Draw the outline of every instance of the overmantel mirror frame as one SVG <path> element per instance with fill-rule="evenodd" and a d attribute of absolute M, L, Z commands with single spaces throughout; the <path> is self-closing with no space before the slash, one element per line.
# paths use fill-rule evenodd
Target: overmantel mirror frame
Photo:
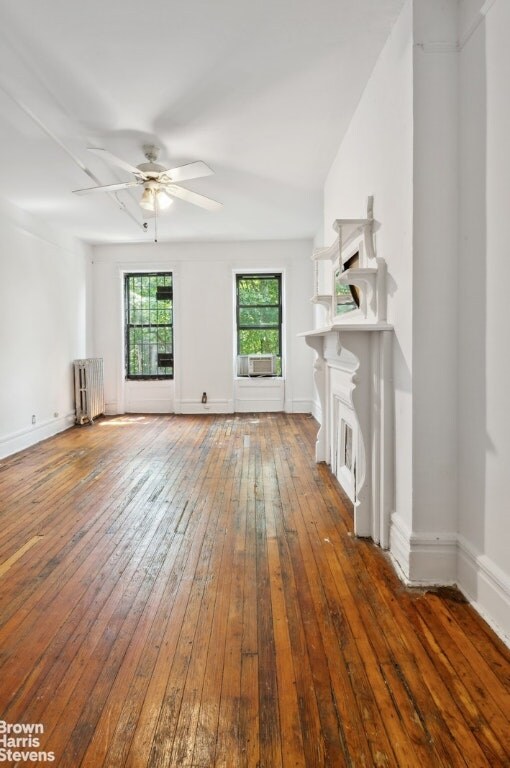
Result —
<path fill-rule="evenodd" d="M 354 219 L 336 219 L 333 226 L 338 236 L 330 247 L 316 249 L 312 257 L 315 263 L 315 291 L 312 301 L 326 308 L 326 323 L 333 326 L 357 323 L 372 323 L 386 320 L 386 264 L 384 260 L 376 257 L 374 243 L 373 197 L 368 197 L 366 218 Z M 321 292 L 321 285 L 326 286 L 326 292 Z"/>

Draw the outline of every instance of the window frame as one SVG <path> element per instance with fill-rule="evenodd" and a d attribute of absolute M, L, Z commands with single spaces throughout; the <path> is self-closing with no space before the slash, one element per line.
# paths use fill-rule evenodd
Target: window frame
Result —
<path fill-rule="evenodd" d="M 174 336 L 174 298 L 173 294 L 174 284 L 174 275 L 172 271 L 150 271 L 124 272 L 124 353 L 125 357 L 124 376 L 127 381 L 146 381 L 173 380 L 175 375 Z M 145 277 L 169 277 L 171 281 L 172 294 L 171 323 L 159 323 L 139 324 L 130 322 L 130 278 L 143 278 Z M 129 339 L 130 335 L 130 328 L 145 327 L 151 329 L 170 328 L 171 345 L 172 373 L 140 374 L 136 374 L 130 373 L 130 343 Z"/>
<path fill-rule="evenodd" d="M 267 374 L 267 377 L 274 378 L 283 378 L 283 272 L 278 271 L 262 272 L 235 272 L 235 306 L 236 328 L 236 352 L 237 356 L 248 354 L 240 351 L 240 332 L 244 330 L 274 330 L 278 331 L 278 351 L 275 356 L 280 360 L 280 373 L 271 374 Z M 258 305 L 250 304 L 241 304 L 239 293 L 240 281 L 244 279 L 252 279 L 256 280 L 267 279 L 277 280 L 278 284 L 278 295 L 279 299 L 278 304 L 262 304 Z M 246 307 L 254 309 L 261 308 L 278 308 L 278 325 L 252 325 L 248 326 L 240 324 L 240 310 Z M 263 354 L 272 354 L 270 353 L 260 353 Z"/>

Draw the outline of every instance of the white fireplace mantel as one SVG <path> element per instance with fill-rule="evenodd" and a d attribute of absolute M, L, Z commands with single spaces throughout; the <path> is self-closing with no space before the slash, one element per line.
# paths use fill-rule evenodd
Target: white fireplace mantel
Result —
<path fill-rule="evenodd" d="M 354 533 L 361 537 L 370 537 L 383 548 L 388 548 L 390 521 L 393 505 L 393 419 L 392 350 L 393 328 L 386 320 L 386 262 L 376 257 L 373 238 L 372 199 L 368 200 L 367 219 L 337 219 L 334 225 L 339 239 L 332 247 L 314 252 L 314 260 L 330 266 L 332 292 L 323 295 L 316 289 L 312 301 L 323 303 L 328 310 L 327 326 L 300 334 L 318 355 L 313 368 L 321 409 L 321 422 L 316 445 L 316 461 L 327 463 L 351 500 L 354 508 Z M 342 283 L 360 288 L 356 309 L 343 313 L 337 298 Z M 355 269 L 344 267 L 354 254 L 359 262 Z"/>
<path fill-rule="evenodd" d="M 393 506 L 393 461 L 391 355 L 393 330 L 386 322 L 369 325 L 355 324 L 322 328 L 303 334 L 307 344 L 317 352 L 314 374 L 321 407 L 322 418 L 316 444 L 316 461 L 327 462 L 354 505 L 354 533 L 361 537 L 370 537 L 384 548 L 388 548 L 390 519 Z M 345 442 L 350 429 L 351 439 L 350 452 Z M 351 457 L 351 462 L 346 462 L 346 448 Z"/>

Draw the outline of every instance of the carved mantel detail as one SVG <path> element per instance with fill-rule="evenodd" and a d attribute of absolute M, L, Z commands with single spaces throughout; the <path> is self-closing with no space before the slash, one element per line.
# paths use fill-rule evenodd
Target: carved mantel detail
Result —
<path fill-rule="evenodd" d="M 392 353 L 393 328 L 386 322 L 386 265 L 384 260 L 376 257 L 373 239 L 372 201 L 369 197 L 367 217 L 363 219 L 340 219 L 333 223 L 339 238 L 331 247 L 314 252 L 315 261 L 329 264 L 331 293 L 320 293 L 318 279 L 312 301 L 326 305 L 328 309 L 327 325 L 303 334 L 306 342 L 318 354 L 313 371 L 321 409 L 321 425 L 317 436 L 316 461 L 328 463 L 354 505 L 354 531 L 357 536 L 370 537 L 384 548 L 389 547 L 389 526 L 393 504 Z M 352 306 L 347 312 L 335 293 L 341 283 L 358 287 L 356 301 L 347 299 Z M 353 261 L 354 256 L 356 267 L 345 269 L 344 265 Z M 341 298 L 345 306 L 345 292 Z"/>

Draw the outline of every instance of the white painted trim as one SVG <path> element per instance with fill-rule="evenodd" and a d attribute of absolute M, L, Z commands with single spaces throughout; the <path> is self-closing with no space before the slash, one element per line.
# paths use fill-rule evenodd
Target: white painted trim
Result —
<path fill-rule="evenodd" d="M 236 397 L 235 402 L 235 413 L 257 412 L 259 413 L 280 412 L 284 411 L 283 410 L 282 398 L 267 398 L 263 399 L 243 398 Z"/>
<path fill-rule="evenodd" d="M 463 537 L 459 535 L 458 540 L 458 587 L 477 611 L 505 643 L 510 646 L 510 578 L 488 557 L 477 552 L 471 544 Z"/>
<path fill-rule="evenodd" d="M 390 557 L 400 578 L 410 586 L 456 585 L 482 617 L 506 644 L 510 646 L 510 577 L 488 557 L 480 553 L 461 535 L 450 533 L 413 534 L 399 515 L 393 514 L 391 520 L 390 543 Z"/>
<path fill-rule="evenodd" d="M 208 399 L 208 402 L 204 404 L 199 401 L 191 399 L 183 399 L 179 400 L 175 400 L 175 413 L 186 414 L 205 414 L 209 413 L 213 414 L 232 413 L 234 412 L 233 401 L 226 399 Z"/>
<path fill-rule="evenodd" d="M 243 378 L 234 379 L 234 412 L 283 412 L 292 402 L 287 396 L 285 379 L 279 377 Z"/>
<path fill-rule="evenodd" d="M 404 520 L 397 513 L 393 513 L 390 522 L 390 556 L 400 578 L 407 583 L 409 578 L 409 556 L 411 532 Z"/>
<path fill-rule="evenodd" d="M 241 388 L 247 388 L 256 386 L 258 387 L 267 388 L 279 386 L 285 386 L 286 381 L 285 378 L 276 376 L 257 376 L 236 376 L 234 379 L 234 383 Z"/>
<path fill-rule="evenodd" d="M 134 398 L 129 400 L 129 403 L 126 407 L 126 413 L 164 414 L 174 413 L 174 406 L 173 399 L 165 398 L 146 398 L 138 400 Z"/>
<path fill-rule="evenodd" d="M 449 532 L 412 533 L 400 516 L 394 513 L 391 518 L 390 539 L 390 555 L 398 572 L 406 583 L 411 586 L 434 585 L 454 585 L 457 581 L 457 534 Z"/>
<path fill-rule="evenodd" d="M 302 400 L 298 399 L 286 399 L 285 402 L 284 409 L 286 413 L 299 413 L 312 414 L 312 401 L 305 399 Z"/>
<path fill-rule="evenodd" d="M 413 535 L 411 539 L 410 562 L 410 575 L 413 584 L 427 584 L 454 585 L 457 580 L 457 537 L 455 533 L 442 533 L 436 533 Z"/>
<path fill-rule="evenodd" d="M 311 414 L 321 426 L 322 423 L 322 410 L 319 400 L 314 399 L 311 404 Z"/>
<path fill-rule="evenodd" d="M 416 576 L 419 568 L 423 566 L 424 561 L 436 563 L 442 559 L 444 564 L 446 553 L 448 560 L 448 568 L 452 567 L 451 559 L 456 551 L 456 578 L 440 579 L 436 573 L 425 578 L 409 578 L 409 562 L 413 563 L 412 551 L 414 547 L 405 541 L 402 527 L 396 523 L 394 514 L 392 520 L 390 557 L 398 576 L 403 582 L 412 587 L 443 586 L 456 585 L 473 607 L 506 645 L 510 646 L 510 581 L 507 575 L 485 555 L 477 554 L 468 542 L 461 537 L 454 541 L 453 536 L 442 542 L 443 548 L 436 546 L 436 557 L 434 557 L 433 548 L 428 546 L 420 553 L 414 551 L 414 555 L 423 555 L 424 559 L 419 557 L 412 567 Z M 426 536 L 427 545 L 436 537 Z M 425 538 L 421 537 L 423 546 Z M 426 569 L 433 572 L 433 568 Z"/>
<path fill-rule="evenodd" d="M 75 413 L 74 411 L 61 417 L 53 418 L 10 434 L 4 436 L 0 438 L 0 458 L 4 458 L 25 449 L 73 426 L 75 422 Z"/>

